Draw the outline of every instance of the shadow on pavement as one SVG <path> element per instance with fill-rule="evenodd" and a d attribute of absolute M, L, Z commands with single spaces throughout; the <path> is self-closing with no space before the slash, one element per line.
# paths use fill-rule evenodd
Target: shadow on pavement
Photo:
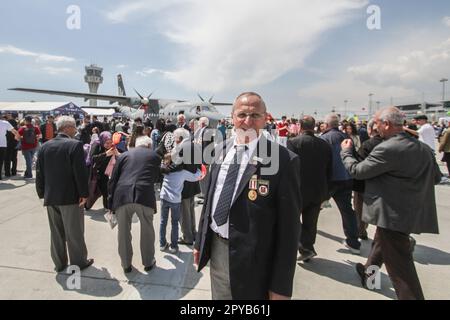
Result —
<path fill-rule="evenodd" d="M 0 191 L 11 190 L 17 189 L 23 187 L 27 185 L 27 183 L 25 183 L 21 185 L 15 185 L 13 184 L 0 182 Z"/>
<path fill-rule="evenodd" d="M 85 210 L 85 216 L 90 218 L 90 219 L 94 221 L 107 223 L 106 218 L 105 220 L 104 216 L 106 212 L 103 208 L 101 209 L 95 209 Z"/>
<path fill-rule="evenodd" d="M 450 265 L 450 253 L 442 251 L 438 249 L 422 245 L 415 245 L 415 249 L 413 254 L 415 262 L 426 265 Z"/>
<path fill-rule="evenodd" d="M 342 263 L 330 260 L 319 258 L 315 258 L 307 263 L 298 263 L 298 265 L 304 269 L 319 275 L 324 276 L 339 282 L 357 287 L 362 288 L 360 277 L 357 273 L 355 267 L 355 263 L 348 261 L 346 263 Z M 381 273 L 381 290 L 374 290 L 374 292 L 391 299 L 396 299 L 396 295 L 389 278 L 385 273 Z"/>
<path fill-rule="evenodd" d="M 70 284 L 74 283 L 73 279 L 70 274 L 64 273 L 58 273 L 56 276 L 57 283 L 62 287 L 64 291 L 73 291 L 83 295 L 102 298 L 114 297 L 120 294 L 123 290 L 118 280 L 111 277 L 109 271 L 105 268 L 98 269 L 92 266 L 81 273 L 80 289 L 70 289 Z"/>
<path fill-rule="evenodd" d="M 167 254 L 163 258 L 168 260 L 173 264 L 174 268 L 167 270 L 158 266 L 158 261 L 153 269 L 146 274 L 134 268 L 132 272 L 125 275 L 129 281 L 129 285 L 132 285 L 137 291 L 141 300 L 178 300 L 183 298 L 190 291 L 195 287 L 203 275 L 197 272 L 192 262 L 192 252 L 178 252 L 176 256 Z M 183 277 L 181 284 L 175 278 L 179 276 Z"/>

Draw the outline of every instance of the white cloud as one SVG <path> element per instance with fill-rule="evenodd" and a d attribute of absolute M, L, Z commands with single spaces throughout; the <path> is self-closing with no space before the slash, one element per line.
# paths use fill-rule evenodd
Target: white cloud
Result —
<path fill-rule="evenodd" d="M 177 2 L 183 2 L 183 0 L 136 0 L 134 1 L 128 1 L 124 2 L 118 6 L 114 9 L 105 13 L 106 17 L 110 22 L 115 23 L 124 23 L 134 18 L 135 20 L 136 16 L 141 17 L 153 13 L 157 12 Z"/>
<path fill-rule="evenodd" d="M 62 67 L 61 68 L 46 66 L 48 67 L 43 67 L 42 70 L 51 75 L 59 75 L 73 72 L 74 71 L 70 68 L 66 68 Z"/>
<path fill-rule="evenodd" d="M 210 91 L 218 91 L 233 88 L 249 88 L 268 83 L 288 72 L 302 67 L 306 58 L 319 46 L 322 33 L 353 20 L 351 15 L 369 2 L 365 0 L 319 0 L 315 1 L 303 0 L 285 0 L 281 3 L 277 0 L 260 1 L 256 0 L 218 0 L 214 1 L 192 0 L 174 0 L 170 1 L 138 1 L 122 4 L 106 15 L 112 22 L 124 22 L 146 14 L 160 32 L 178 46 L 176 59 L 178 64 L 165 76 L 191 89 Z M 159 12 L 164 10 L 164 15 Z"/>
<path fill-rule="evenodd" d="M 128 65 L 120 64 L 115 66 L 117 67 L 115 68 L 119 69 L 123 69 L 128 67 Z"/>
<path fill-rule="evenodd" d="M 52 55 L 45 53 L 38 53 L 21 49 L 13 46 L 11 45 L 8 45 L 4 46 L 0 46 L 0 53 L 4 53 L 11 54 L 18 56 L 31 57 L 36 58 L 36 62 L 70 62 L 75 61 L 75 59 L 70 57 L 62 56 Z"/>
<path fill-rule="evenodd" d="M 405 35 L 405 42 L 397 43 L 392 49 L 392 43 L 387 44 L 385 48 L 381 48 L 372 56 L 368 55 L 367 60 L 373 62 L 349 67 L 343 73 L 337 72 L 326 80 L 301 89 L 298 93 L 302 103 L 324 106 L 328 106 L 327 112 L 331 111 L 331 106 L 336 106 L 341 113 L 344 107 L 344 100 L 350 100 L 348 110 L 361 111 L 362 106 L 367 109 L 369 99 L 368 94 L 374 93 L 373 101 L 380 101 L 382 106 L 390 105 L 392 97 L 394 105 L 422 102 L 424 100 L 431 102 L 439 101 L 441 97 L 441 86 L 438 80 L 445 76 L 450 74 L 450 39 L 442 40 L 433 39 L 424 43 L 410 40 L 409 36 Z"/>
<path fill-rule="evenodd" d="M 149 68 L 147 68 L 140 71 L 137 71 L 136 74 L 142 76 L 142 77 L 146 77 L 155 74 L 161 74 L 167 77 L 168 76 L 170 76 L 171 72 L 157 69 Z"/>
<path fill-rule="evenodd" d="M 403 55 L 391 56 L 386 54 L 382 62 L 377 62 L 348 68 L 348 72 L 354 76 L 354 78 L 359 80 L 368 84 L 383 85 L 388 86 L 392 85 L 415 86 L 422 84 L 427 81 L 435 81 L 441 77 L 450 73 L 450 38 L 435 46 L 418 49 L 406 50 Z"/>
<path fill-rule="evenodd" d="M 450 18 L 449 16 L 445 16 L 447 17 L 444 17 L 442 21 L 446 26 L 450 27 Z"/>

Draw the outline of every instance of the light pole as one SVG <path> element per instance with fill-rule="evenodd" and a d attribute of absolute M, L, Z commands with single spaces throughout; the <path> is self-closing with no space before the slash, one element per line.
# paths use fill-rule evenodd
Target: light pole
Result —
<path fill-rule="evenodd" d="M 379 101 L 375 102 L 377 103 L 377 112 L 380 108 L 380 106 L 381 102 Z"/>
<path fill-rule="evenodd" d="M 375 94 L 371 93 L 369 95 L 369 108 L 368 119 L 369 121 L 372 114 L 372 98 L 374 95 Z"/>
<path fill-rule="evenodd" d="M 443 91 L 442 100 L 444 103 L 445 99 L 445 83 L 449 80 L 445 78 L 441 79 L 440 81 L 443 85 Z"/>
<path fill-rule="evenodd" d="M 344 100 L 344 117 L 347 117 L 347 110 L 348 100 Z"/>

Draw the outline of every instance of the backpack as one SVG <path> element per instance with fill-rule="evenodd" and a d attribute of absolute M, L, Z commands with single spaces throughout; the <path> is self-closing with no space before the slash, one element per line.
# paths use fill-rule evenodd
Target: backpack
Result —
<path fill-rule="evenodd" d="M 33 145 L 36 143 L 36 135 L 35 128 L 33 127 L 27 127 L 24 132 L 23 139 L 26 144 Z"/>

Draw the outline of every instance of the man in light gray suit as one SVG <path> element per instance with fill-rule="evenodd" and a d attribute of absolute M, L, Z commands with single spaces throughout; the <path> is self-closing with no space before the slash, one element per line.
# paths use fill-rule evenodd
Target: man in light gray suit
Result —
<path fill-rule="evenodd" d="M 377 226 L 373 245 L 365 266 L 357 263 L 356 268 L 364 287 L 368 277 L 367 270 L 371 265 L 380 267 L 384 263 L 397 295 L 398 299 L 425 299 L 422 290 L 414 264 L 409 237 L 411 233 L 419 234 L 424 233 L 439 233 L 436 208 L 434 185 L 440 182 L 441 174 L 432 151 L 429 146 L 407 135 L 403 130 L 404 116 L 398 108 L 390 107 L 378 111 L 374 117 L 379 133 L 386 140 L 378 145 L 365 160 L 359 163 L 353 156 L 351 140 L 343 140 L 341 156 L 345 166 L 353 178 L 366 181 L 366 187 L 364 198 L 363 221 Z"/>

